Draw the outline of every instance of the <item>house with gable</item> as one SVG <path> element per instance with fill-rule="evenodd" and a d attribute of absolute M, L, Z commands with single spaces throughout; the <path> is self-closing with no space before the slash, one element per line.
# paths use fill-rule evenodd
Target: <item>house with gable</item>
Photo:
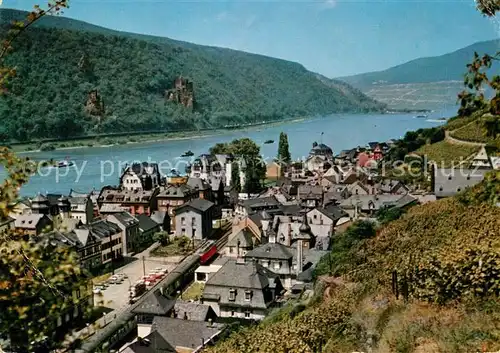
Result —
<path fill-rule="evenodd" d="M 152 190 L 159 186 L 160 184 L 161 177 L 159 169 L 158 164 L 154 163 L 143 162 L 141 163 L 134 163 L 131 165 L 125 167 L 120 178 L 120 188 L 127 190 L 145 190 L 147 191 Z"/>
<path fill-rule="evenodd" d="M 76 197 L 72 197 L 66 198 L 70 206 L 70 217 L 81 221 L 85 224 L 91 222 L 94 217 L 94 204 L 89 196 L 85 197 L 78 197 L 74 196 Z"/>
<path fill-rule="evenodd" d="M 20 215 L 15 218 L 14 225 L 16 231 L 21 232 L 27 235 L 40 235 L 43 231 L 52 229 L 53 223 L 51 219 L 45 214 L 34 214 L 26 214 Z"/>
<path fill-rule="evenodd" d="M 69 232 L 51 231 L 53 232 L 45 233 L 40 236 L 50 242 L 54 242 L 59 246 L 72 248 L 78 253 L 78 260 L 81 268 L 89 271 L 94 272 L 100 268 L 102 264 L 101 251 L 101 241 L 89 232 L 77 232 L 73 231 Z"/>
<path fill-rule="evenodd" d="M 139 235 L 139 221 L 129 213 L 124 211 L 124 212 L 117 213 L 110 215 L 105 219 L 119 226 L 123 233 L 124 237 L 122 240 L 122 253 L 125 257 L 130 253 L 137 251 L 140 245 Z"/>
<path fill-rule="evenodd" d="M 225 248 L 225 255 L 233 258 L 243 257 L 250 251 L 254 248 L 254 243 L 255 239 L 253 233 L 246 227 L 242 229 L 238 229 L 234 234 L 231 234 L 227 244 Z"/>
<path fill-rule="evenodd" d="M 348 185 L 347 189 L 350 195 L 367 195 L 374 194 L 375 192 L 374 187 L 370 185 L 362 182 L 363 181 L 357 180 L 356 181 L 349 185 Z"/>
<path fill-rule="evenodd" d="M 323 187 L 318 185 L 299 185 L 298 190 L 297 199 L 302 207 L 313 208 L 317 207 L 323 203 Z"/>
<path fill-rule="evenodd" d="M 293 257 L 293 251 L 291 248 L 279 243 L 269 243 L 258 246 L 244 255 L 246 262 L 254 261 L 259 264 L 268 269 L 279 276 L 285 289 L 290 289 L 292 286 L 292 277 L 294 274 L 292 269 Z"/>
<path fill-rule="evenodd" d="M 227 318 L 238 318 L 258 320 L 262 320 L 276 304 L 278 299 L 283 295 L 284 289 L 281 281 L 278 275 L 254 261 L 248 262 L 241 258 L 235 260 L 231 259 L 224 264 L 219 270 L 209 278 L 205 285 L 202 296 L 203 303 L 210 305 L 218 317 Z"/>
<path fill-rule="evenodd" d="M 375 189 L 377 193 L 384 194 L 397 194 L 401 195 L 409 193 L 409 189 L 402 181 L 393 179 L 382 179 L 380 182 L 375 185 Z"/>
<path fill-rule="evenodd" d="M 187 236 L 194 239 L 199 240 L 205 239 L 212 234 L 212 224 L 214 212 L 214 203 L 207 200 L 198 198 L 199 199 L 194 199 L 180 206 L 175 209 L 175 224 L 176 222 L 175 236 Z"/>

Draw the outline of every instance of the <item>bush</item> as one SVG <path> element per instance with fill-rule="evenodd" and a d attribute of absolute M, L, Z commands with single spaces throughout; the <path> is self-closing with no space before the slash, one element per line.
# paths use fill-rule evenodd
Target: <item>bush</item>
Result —
<path fill-rule="evenodd" d="M 50 143 L 42 143 L 40 146 L 40 151 L 52 151 L 56 149 L 55 145 L 54 145 Z"/>
<path fill-rule="evenodd" d="M 162 246 L 168 245 L 170 241 L 169 234 L 166 232 L 158 232 L 153 235 L 153 239 L 155 242 L 159 242 Z"/>

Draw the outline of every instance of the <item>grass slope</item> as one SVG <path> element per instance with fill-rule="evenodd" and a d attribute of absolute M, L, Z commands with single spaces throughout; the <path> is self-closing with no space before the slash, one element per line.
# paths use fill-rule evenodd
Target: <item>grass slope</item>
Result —
<path fill-rule="evenodd" d="M 500 305 L 497 299 L 500 292 L 500 208 L 493 206 L 493 196 L 499 191 L 500 175 L 492 175 L 484 183 L 458 197 L 411 208 L 401 219 L 391 222 L 380 230 L 374 238 L 352 241 L 339 255 L 337 243 L 343 243 L 344 234 L 334 238 L 333 267 L 342 279 L 325 291 L 323 300 L 313 301 L 303 312 L 292 314 L 293 310 L 284 308 L 282 318 L 234 333 L 230 338 L 207 350 L 211 353 L 245 352 L 308 353 L 349 353 L 355 351 L 370 351 L 374 353 L 450 353 L 496 351 L 500 349 Z M 391 291 L 391 274 L 394 269 L 398 272 L 400 294 L 402 291 L 402 278 L 407 278 L 409 297 L 407 301 L 395 298 Z"/>
<path fill-rule="evenodd" d="M 103 132 L 141 131 L 157 129 L 176 130 L 191 128 L 218 127 L 228 124 L 280 119 L 286 117 L 347 112 L 362 112 L 381 110 L 383 106 L 342 82 L 333 80 L 326 83 L 297 63 L 228 49 L 196 45 L 164 38 L 117 32 L 70 19 L 51 16 L 43 19 L 39 24 L 23 34 L 8 62 L 18 68 L 18 75 L 12 82 L 10 95 L 0 101 L 0 112 L 3 119 L 0 136 L 22 140 L 46 137 L 70 137 L 95 132 L 96 120 L 84 115 L 83 108 L 90 90 L 99 89 L 107 110 L 102 125 Z M 165 102 L 164 92 L 179 74 L 193 81 L 196 104 L 194 113 L 180 106 Z M 0 10 L 0 21 L 4 25 L 13 19 L 22 17 L 26 13 L 12 10 Z M 93 68 L 90 73 L 84 73 L 77 66 L 83 54 L 87 54 Z"/>
<path fill-rule="evenodd" d="M 436 143 L 422 146 L 415 153 L 426 157 L 428 162 L 432 161 L 436 162 L 439 167 L 447 168 L 453 166 L 457 166 L 466 161 L 469 157 L 478 152 L 480 148 L 476 146 L 453 144 L 447 141 L 441 141 Z"/>

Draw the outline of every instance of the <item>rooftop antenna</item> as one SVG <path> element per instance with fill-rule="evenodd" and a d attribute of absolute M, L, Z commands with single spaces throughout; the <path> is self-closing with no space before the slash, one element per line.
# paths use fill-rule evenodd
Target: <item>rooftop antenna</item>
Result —
<path fill-rule="evenodd" d="M 324 133 L 325 132 L 321 132 L 320 140 L 320 144 L 322 144 L 322 140 Z"/>

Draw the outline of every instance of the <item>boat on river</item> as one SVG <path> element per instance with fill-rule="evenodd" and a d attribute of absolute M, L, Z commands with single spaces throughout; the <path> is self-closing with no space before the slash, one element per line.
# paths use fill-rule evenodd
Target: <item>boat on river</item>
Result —
<path fill-rule="evenodd" d="M 194 153 L 190 150 L 188 151 L 186 151 L 183 155 L 182 153 L 181 157 L 190 157 L 194 155 Z"/>
<path fill-rule="evenodd" d="M 274 140 L 267 140 L 263 143 L 266 144 L 270 144 L 274 143 Z"/>

